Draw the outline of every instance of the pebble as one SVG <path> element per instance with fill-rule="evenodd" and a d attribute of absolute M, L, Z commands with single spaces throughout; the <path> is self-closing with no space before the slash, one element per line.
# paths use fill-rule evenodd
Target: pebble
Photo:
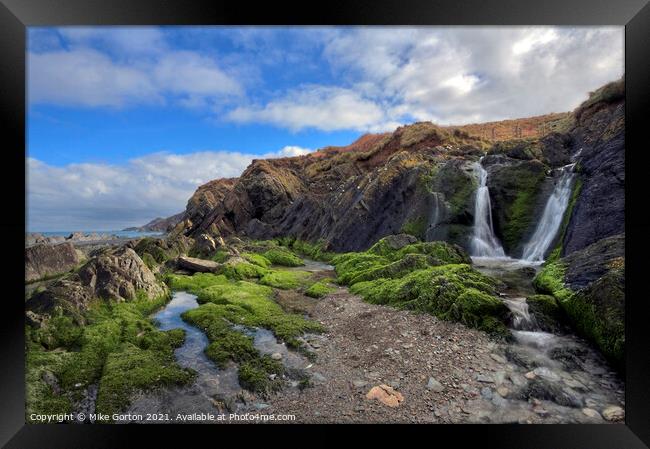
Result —
<path fill-rule="evenodd" d="M 506 364 L 507 362 L 507 360 L 503 357 L 500 355 L 493 353 L 491 353 L 490 356 L 492 359 L 501 364 Z"/>
<path fill-rule="evenodd" d="M 436 392 L 441 392 L 445 389 L 443 385 L 433 377 L 429 377 L 426 387 L 428 390 Z"/>
<path fill-rule="evenodd" d="M 621 407 L 617 406 L 609 406 L 603 410 L 602 414 L 603 418 L 609 421 L 619 421 L 623 420 L 625 416 L 625 412 Z"/>
<path fill-rule="evenodd" d="M 545 367 L 538 367 L 533 370 L 533 373 L 537 376 L 541 377 L 547 380 L 555 382 L 559 381 L 561 379 L 559 375 L 553 372 L 549 369 Z"/>
<path fill-rule="evenodd" d="M 596 410 L 589 408 L 583 408 L 582 410 L 583 414 L 591 418 L 595 418 L 602 419 L 601 415 Z"/>
<path fill-rule="evenodd" d="M 363 380 L 353 380 L 352 383 L 354 387 L 358 388 L 362 388 L 368 385 L 368 382 L 367 382 Z"/>
<path fill-rule="evenodd" d="M 498 389 L 497 387 L 497 392 L 501 397 L 505 397 L 507 396 L 509 392 L 508 388 L 504 387 L 499 387 Z"/>
<path fill-rule="evenodd" d="M 518 373 L 514 372 L 513 372 L 509 374 L 509 377 L 513 384 L 518 387 L 522 387 L 526 385 L 527 381 L 525 377 Z"/>
<path fill-rule="evenodd" d="M 479 374 L 476 378 L 477 381 L 487 383 L 494 383 L 494 378 L 493 380 L 492 376 Z"/>
<path fill-rule="evenodd" d="M 481 390 L 481 396 L 485 398 L 486 399 L 491 399 L 493 395 L 492 389 L 488 387 L 483 387 Z"/>
<path fill-rule="evenodd" d="M 271 354 L 271 359 L 276 360 L 281 360 L 283 357 L 281 353 L 276 352 L 276 353 Z"/>
<path fill-rule="evenodd" d="M 536 378 L 537 377 L 535 373 L 532 371 L 528 372 L 523 376 L 527 379 L 532 380 Z"/>
<path fill-rule="evenodd" d="M 311 377 L 312 377 L 313 380 L 317 382 L 325 382 L 326 380 L 326 378 L 321 374 L 317 372 L 314 372 Z"/>

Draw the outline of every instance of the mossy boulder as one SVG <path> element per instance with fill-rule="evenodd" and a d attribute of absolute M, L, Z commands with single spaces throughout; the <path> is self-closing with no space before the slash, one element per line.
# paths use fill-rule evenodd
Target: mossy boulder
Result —
<path fill-rule="evenodd" d="M 402 277 L 395 279 L 382 278 L 371 281 L 360 282 L 352 285 L 351 291 L 362 296 L 368 302 L 387 305 L 430 313 L 442 319 L 460 322 L 471 327 L 480 329 L 500 337 L 506 337 L 510 335 L 505 325 L 509 312 L 506 306 L 495 295 L 496 281 L 476 271 L 466 264 L 449 264 L 414 271 Z"/>
<path fill-rule="evenodd" d="M 530 314 L 542 330 L 553 332 L 557 331 L 561 326 L 565 319 L 564 313 L 563 312 L 555 298 L 551 295 L 538 294 L 530 296 L 526 299 Z"/>
<path fill-rule="evenodd" d="M 625 337 L 624 329 L 625 289 L 624 258 L 620 256 L 611 258 L 607 264 L 598 262 L 589 264 L 583 263 L 588 254 L 604 254 L 595 250 L 594 245 L 599 245 L 604 248 L 610 248 L 605 243 L 599 242 L 582 251 L 582 255 L 575 253 L 569 258 L 558 259 L 547 263 L 534 279 L 533 283 L 536 290 L 542 293 L 553 295 L 572 326 L 583 336 L 592 341 L 617 368 L 623 370 Z M 574 265 L 579 263 L 586 271 L 590 266 L 593 273 L 582 273 L 578 278 L 582 280 L 593 279 L 586 284 L 575 283 L 573 289 L 567 280 L 567 272 L 576 273 Z"/>
<path fill-rule="evenodd" d="M 331 279 L 324 279 L 313 284 L 305 291 L 305 295 L 314 298 L 321 298 L 327 295 L 336 290 L 336 287 L 331 284 Z"/>
<path fill-rule="evenodd" d="M 393 278 L 400 277 L 412 271 L 438 265 L 465 263 L 471 263 L 471 260 L 465 251 L 459 246 L 440 241 L 428 242 L 419 242 L 412 236 L 403 234 L 398 236 L 389 236 L 380 240 L 367 251 L 359 253 L 347 253 L 334 257 L 332 261 L 336 267 L 339 282 L 346 284 L 353 284 L 358 282 L 382 278 Z"/>
<path fill-rule="evenodd" d="M 304 265 L 304 261 L 290 251 L 284 248 L 273 248 L 263 253 L 263 256 L 273 264 L 278 265 L 292 267 L 300 266 Z"/>

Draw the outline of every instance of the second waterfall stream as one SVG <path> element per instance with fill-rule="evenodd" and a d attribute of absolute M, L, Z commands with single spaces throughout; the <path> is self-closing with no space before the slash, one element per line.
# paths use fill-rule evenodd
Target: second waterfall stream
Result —
<path fill-rule="evenodd" d="M 561 224 L 572 193 L 574 175 L 573 169 L 576 163 L 572 163 L 559 169 L 561 173 L 553 191 L 547 202 L 542 215 L 534 232 L 531 238 L 524 248 L 522 258 L 527 261 L 535 262 L 539 262 L 543 261 L 546 253 L 555 239 Z"/>

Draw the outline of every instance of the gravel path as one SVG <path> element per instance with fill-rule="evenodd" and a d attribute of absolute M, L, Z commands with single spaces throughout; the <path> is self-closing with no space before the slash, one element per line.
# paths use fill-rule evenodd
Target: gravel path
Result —
<path fill-rule="evenodd" d="M 358 297 L 342 289 L 322 299 L 309 311 L 310 315 L 325 325 L 328 331 L 322 338 L 312 338 L 318 357 L 310 368 L 313 386 L 302 390 L 287 390 L 267 401 L 271 407 L 264 412 L 295 414 L 297 422 L 466 422 L 472 414 L 470 401 L 480 396 L 480 389 L 486 385 L 476 379 L 492 375 L 504 367 L 490 355 L 498 347 L 485 334 L 458 324 L 439 320 L 432 316 L 365 303 Z M 404 397 L 398 407 L 392 408 L 376 400 L 367 400 L 366 395 L 371 387 L 386 384 Z"/>

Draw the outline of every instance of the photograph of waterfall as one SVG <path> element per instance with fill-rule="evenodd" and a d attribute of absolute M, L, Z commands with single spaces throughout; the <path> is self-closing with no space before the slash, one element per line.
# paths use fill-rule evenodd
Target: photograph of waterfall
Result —
<path fill-rule="evenodd" d="M 240 423 L 614 424 L 625 424 L 625 108 L 624 26 L 182 26 L 31 26 L 27 28 L 27 107 L 25 273 L 25 423 L 102 423 Z"/>

